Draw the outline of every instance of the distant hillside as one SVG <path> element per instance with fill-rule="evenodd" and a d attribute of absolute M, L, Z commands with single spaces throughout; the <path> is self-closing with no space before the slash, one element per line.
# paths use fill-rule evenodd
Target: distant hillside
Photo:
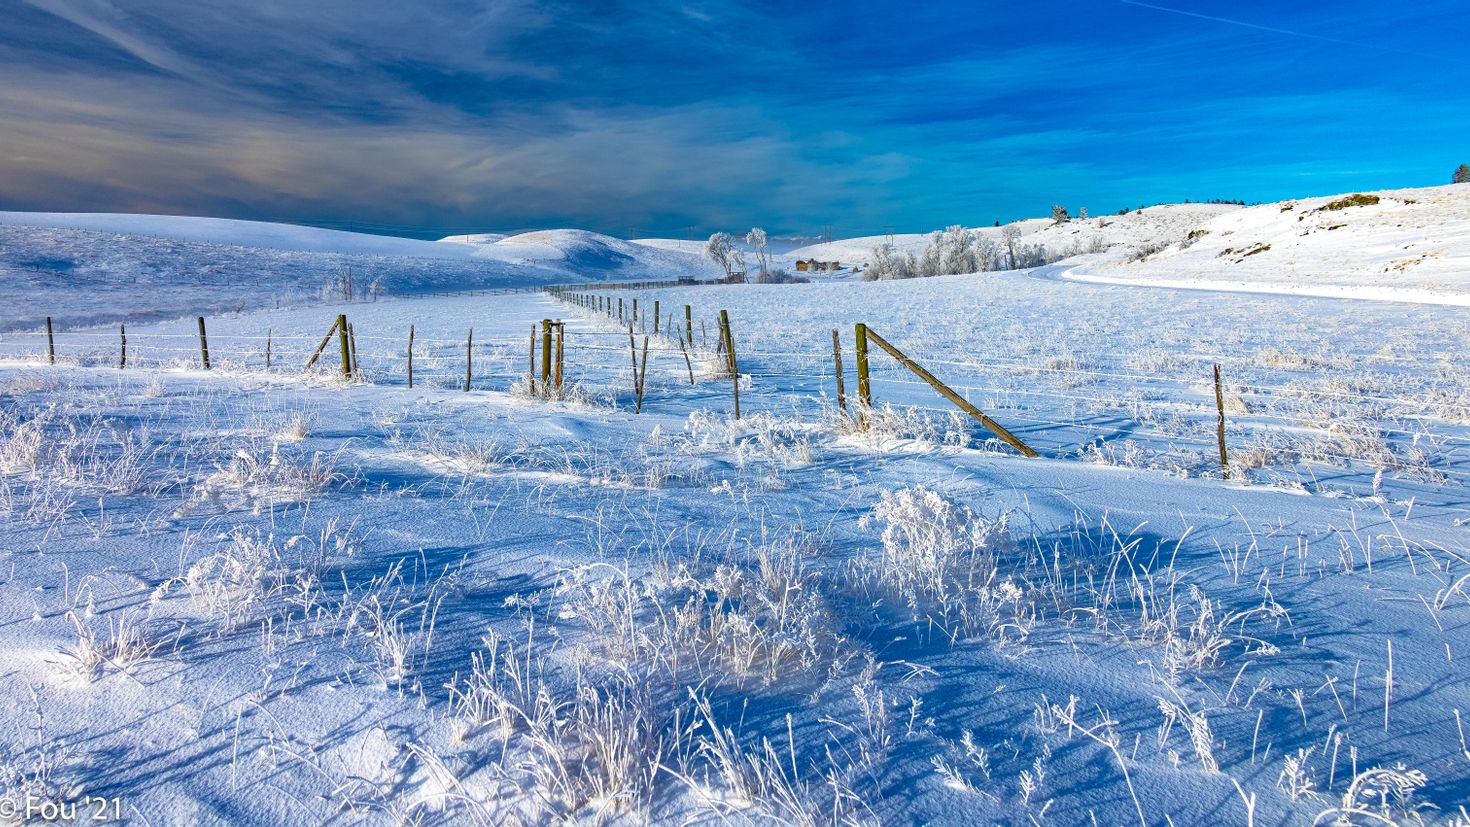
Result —
<path fill-rule="evenodd" d="M 1299 292 L 1324 287 L 1351 287 L 1360 295 L 1363 290 L 1448 292 L 1463 294 L 1470 290 L 1470 185 L 1459 185 L 1340 194 L 1263 205 L 1237 210 L 1200 224 L 1188 238 L 1175 240 L 1150 255 L 1097 269 L 1097 273 L 1120 279 L 1190 281 L 1209 284 L 1263 285 Z"/>
<path fill-rule="evenodd" d="M 1043 245 L 1053 256 L 1073 256 L 1100 249 L 1121 256 L 1132 250 L 1184 239 L 1191 230 L 1203 222 L 1243 209 L 1234 205 L 1201 204 L 1158 205 L 1122 215 L 1104 215 L 1057 224 L 1049 218 L 1028 219 L 1016 222 L 1027 245 Z M 865 265 L 871 261 L 874 249 L 888 242 L 900 253 L 922 254 L 930 239 L 930 233 L 851 238 L 799 248 L 777 258 L 776 265 L 792 269 L 796 261 L 813 258 L 823 261 L 838 261 L 848 268 L 855 263 Z M 1000 242 L 1002 227 L 973 227 L 974 231 L 996 243 Z M 844 272 L 826 277 L 853 278 L 852 274 Z M 827 276 L 818 272 L 814 278 Z"/>
<path fill-rule="evenodd" d="M 92 214 L 0 213 L 0 299 L 7 308 L 0 330 L 33 328 L 49 316 L 66 326 L 165 318 L 339 300 L 349 280 L 356 297 L 408 295 L 442 291 L 596 281 L 624 281 L 713 276 L 713 264 L 692 253 L 656 249 L 585 231 L 554 229 L 472 244 L 412 240 L 271 223 L 168 216 Z"/>

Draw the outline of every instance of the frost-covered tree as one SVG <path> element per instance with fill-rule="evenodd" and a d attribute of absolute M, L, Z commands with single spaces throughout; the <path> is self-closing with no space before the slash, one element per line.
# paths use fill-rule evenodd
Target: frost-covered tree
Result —
<path fill-rule="evenodd" d="M 767 250 L 767 235 L 762 228 L 756 227 L 746 234 L 746 242 L 755 248 L 758 266 L 761 274 L 767 273 L 769 269 L 769 256 Z"/>
<path fill-rule="evenodd" d="M 864 281 L 886 280 L 892 278 L 894 266 L 893 261 L 893 246 L 888 244 L 882 244 L 872 249 L 871 258 L 862 276 Z"/>
<path fill-rule="evenodd" d="M 1052 219 L 1056 225 L 1068 222 L 1070 219 L 1067 209 L 1061 205 L 1054 205 L 1052 208 Z"/>
<path fill-rule="evenodd" d="M 1015 269 L 1019 266 L 1017 262 L 1017 244 L 1022 234 L 1019 225 L 1012 223 L 1002 227 L 1002 243 L 1005 248 L 1007 257 L 1007 269 Z"/>
<path fill-rule="evenodd" d="M 1079 214 L 1078 216 L 1079 220 L 1085 220 L 1089 218 L 1088 209 L 1084 207 L 1079 210 Z"/>
<path fill-rule="evenodd" d="M 974 271 L 979 272 L 991 271 L 1001 269 L 1001 261 L 998 249 L 994 242 L 988 238 L 976 234 L 975 246 L 974 250 L 975 264 Z"/>
<path fill-rule="evenodd" d="M 722 232 L 716 232 L 710 236 L 705 249 L 706 257 L 718 264 L 724 272 L 727 281 L 733 280 L 736 273 L 743 270 L 744 261 L 743 256 L 734 246 L 734 240 L 730 234 Z"/>
<path fill-rule="evenodd" d="M 1464 183 L 1470 183 L 1470 164 L 1466 164 L 1462 163 L 1455 171 L 1453 175 L 1452 182 L 1457 184 Z"/>
<path fill-rule="evenodd" d="M 891 244 L 883 244 L 873 249 L 871 261 L 863 274 L 863 279 L 867 281 L 913 278 L 919 273 L 920 265 L 913 253 L 899 254 Z"/>
<path fill-rule="evenodd" d="M 977 268 L 974 253 L 974 234 L 957 224 L 946 229 L 940 238 L 940 263 L 941 273 L 948 275 L 974 272 Z"/>
<path fill-rule="evenodd" d="M 941 251 L 943 235 L 942 231 L 935 231 L 930 234 L 928 243 L 919 261 L 918 274 L 922 276 L 933 276 L 941 274 Z"/>

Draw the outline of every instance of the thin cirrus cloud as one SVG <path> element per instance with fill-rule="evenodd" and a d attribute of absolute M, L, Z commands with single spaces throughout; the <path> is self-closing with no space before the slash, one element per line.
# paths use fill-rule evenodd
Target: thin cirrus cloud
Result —
<path fill-rule="evenodd" d="M 205 0 L 20 0 L 0 36 L 0 208 L 179 212 L 399 225 L 422 232 L 559 224 L 645 234 L 761 223 L 778 231 L 805 231 L 827 222 L 857 233 L 891 225 L 913 229 L 1031 215 L 1060 200 L 1102 208 L 1177 197 L 1284 198 L 1303 176 L 1326 188 L 1435 183 L 1426 170 L 1371 157 L 1375 140 L 1418 160 L 1447 149 L 1448 139 L 1409 130 L 1414 112 L 1463 123 L 1465 116 L 1443 103 L 1460 81 L 1451 62 L 1427 73 L 1380 55 L 1373 72 L 1342 72 L 1343 42 L 1375 42 L 1401 52 L 1431 28 L 1436 4 L 1404 10 L 1351 2 L 1325 20 L 1259 3 L 1184 10 L 1152 4 L 928 4 L 906 10 L 872 0 L 837 5 L 740 2 L 451 0 L 227 4 Z M 1386 116 L 1344 136 L 1340 127 L 1366 108 Z M 1247 157 L 1270 174 L 1241 175 Z"/>

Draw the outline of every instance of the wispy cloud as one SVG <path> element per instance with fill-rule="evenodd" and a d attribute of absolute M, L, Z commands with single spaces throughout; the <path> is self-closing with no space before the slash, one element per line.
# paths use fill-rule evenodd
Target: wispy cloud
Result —
<path fill-rule="evenodd" d="M 1250 157 L 1278 172 L 1289 158 L 1338 157 L 1343 170 L 1379 169 L 1359 133 L 1402 142 L 1405 158 L 1422 159 L 1448 143 L 1465 116 L 1438 104 L 1459 98 L 1454 73 L 1428 75 L 1390 60 L 1358 73 L 1339 71 L 1332 51 L 1378 26 L 1398 49 L 1407 30 L 1433 25 L 1405 8 L 1369 20 L 1366 0 L 1351 0 L 1322 38 L 1300 38 L 1301 52 L 1259 49 L 1231 25 L 1182 26 L 1172 7 L 1143 2 L 1081 6 L 1063 16 L 1031 5 L 898 7 L 876 0 L 777 8 L 761 0 L 612 0 L 594 7 L 575 0 L 320 0 L 310 3 L 223 4 L 217 0 L 22 0 L 0 35 L 0 208 L 171 211 L 463 228 L 563 224 L 620 232 L 761 224 L 786 232 L 828 223 L 874 232 L 888 224 L 914 229 L 1019 216 L 1061 201 L 1104 207 L 1157 199 L 1167 181 L 1187 181 L 1191 197 L 1265 197 L 1272 182 L 1238 175 L 1239 158 Z M 1406 138 L 1414 113 L 1433 111 L 1441 129 Z M 1382 114 L 1345 135 L 1340 123 L 1368 111 Z M 1282 30 L 1313 31 L 1298 14 Z"/>

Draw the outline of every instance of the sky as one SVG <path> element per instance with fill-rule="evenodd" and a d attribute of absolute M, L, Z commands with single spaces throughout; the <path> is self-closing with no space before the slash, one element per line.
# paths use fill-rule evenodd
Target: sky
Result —
<path fill-rule="evenodd" d="M 78 212 L 145 212 L 288 221 L 420 237 L 544 227 L 580 227 L 622 236 L 684 236 L 761 226 L 774 234 L 918 232 L 958 223 L 972 226 L 1049 214 L 1052 204 L 1099 213 L 1147 204 L 1219 198 L 1263 201 L 1357 190 L 1442 184 L 1470 154 L 1465 0 L 1413 2 L 1109 2 L 789 2 L 446 0 L 0 0 L 0 209 Z"/>

